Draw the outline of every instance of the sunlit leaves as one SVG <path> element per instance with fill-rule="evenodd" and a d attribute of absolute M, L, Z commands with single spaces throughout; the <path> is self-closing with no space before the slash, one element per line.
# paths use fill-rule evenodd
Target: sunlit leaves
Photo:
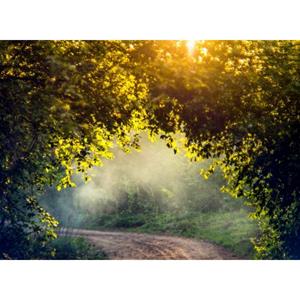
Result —
<path fill-rule="evenodd" d="M 256 208 L 256 217 L 261 219 L 264 234 L 257 248 L 263 257 L 297 255 L 296 250 L 300 243 L 298 232 L 300 221 L 296 218 L 299 213 L 299 186 L 296 179 L 299 173 L 299 44 L 294 41 L 194 41 L 192 51 L 188 51 L 185 41 L 54 41 L 10 42 L 2 41 L 0 45 L 0 103 L 1 129 L 0 133 L 1 195 L 1 213 L 12 220 L 22 219 L 27 224 L 21 212 L 24 200 L 43 190 L 46 185 L 55 184 L 59 189 L 74 185 L 71 176 L 78 171 L 87 179 L 87 170 L 95 165 L 102 165 L 104 160 L 112 158 L 111 148 L 114 142 L 126 152 L 139 148 L 139 133 L 146 130 L 152 138 L 156 136 L 165 140 L 168 147 L 178 152 L 177 137 L 184 133 L 184 150 L 189 158 L 194 161 L 210 158 L 213 163 L 212 167 L 201 173 L 207 178 L 217 166 L 221 168 L 228 182 L 224 189 L 236 196 L 247 197 L 247 202 Z M 33 201 L 31 209 L 43 218 L 48 219 Z M 33 227 L 38 228 L 32 218 L 27 220 Z"/>

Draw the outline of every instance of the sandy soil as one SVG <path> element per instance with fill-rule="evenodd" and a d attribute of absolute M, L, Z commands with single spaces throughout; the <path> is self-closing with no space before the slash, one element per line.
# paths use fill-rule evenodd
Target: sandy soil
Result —
<path fill-rule="evenodd" d="M 167 259 L 185 260 L 189 259 L 200 260 L 208 259 L 212 260 L 229 259 L 239 259 L 239 258 L 223 248 L 204 241 L 197 240 L 179 237 L 159 235 L 110 231 L 102 231 L 78 229 L 70 229 L 62 228 L 59 233 L 60 236 L 82 236 L 89 240 L 92 244 L 105 252 L 110 259 L 122 260 L 137 259 L 158 259 L 156 260 Z"/>

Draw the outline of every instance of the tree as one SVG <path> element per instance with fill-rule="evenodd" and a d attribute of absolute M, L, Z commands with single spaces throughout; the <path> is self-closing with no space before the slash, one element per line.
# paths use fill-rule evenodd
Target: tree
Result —
<path fill-rule="evenodd" d="M 23 245 L 28 244 L 33 235 L 40 238 L 44 235 L 43 241 L 55 236 L 54 229 L 57 223 L 38 203 L 36 197 L 47 185 L 56 184 L 58 189 L 74 185 L 71 180 L 71 175 L 76 171 L 85 173 L 87 169 L 93 165 L 101 165 L 103 157 L 110 158 L 112 154 L 109 150 L 114 137 L 125 150 L 130 146 L 136 144 L 135 136 L 130 137 L 128 134 L 131 129 L 139 129 L 136 121 L 143 113 L 136 98 L 143 99 L 147 91 L 147 87 L 141 76 L 137 81 L 134 67 L 126 50 L 129 45 L 119 42 L 67 42 L 40 42 L 1 42 L 0 47 L 0 100 L 1 127 L 0 142 L 1 146 L 0 157 L 1 172 L 0 179 L 0 212 L 1 250 L 2 256 L 21 258 L 31 255 L 30 249 L 27 255 L 25 249 L 15 253 L 12 249 L 16 243 L 20 245 L 19 235 L 26 237 Z"/>
<path fill-rule="evenodd" d="M 259 219 L 262 227 L 262 235 L 255 245 L 260 257 L 273 258 L 299 258 L 299 185 L 297 179 L 299 167 L 299 45 L 293 41 L 198 41 L 190 54 L 184 41 L 38 41 L 34 42 L 0 42 L 0 103 L 1 107 L 0 154 L 1 173 L 0 178 L 0 232 L 22 228 L 22 236 L 30 236 L 30 232 L 45 233 L 47 238 L 55 235 L 52 229 L 57 223 L 39 206 L 35 196 L 48 185 L 55 184 L 58 189 L 73 185 L 71 177 L 74 172 L 82 172 L 86 178 L 86 172 L 92 165 L 101 165 L 103 157 L 112 158 L 110 148 L 114 138 L 126 152 L 132 147 L 138 147 L 138 132 L 145 130 L 167 141 L 167 145 L 176 151 L 176 133 L 181 132 L 187 137 L 184 145 L 191 159 L 213 158 L 213 165 L 202 175 L 207 176 L 217 167 L 221 168 L 228 182 L 225 189 L 234 195 L 246 197 L 248 204 L 256 209 L 254 216 Z M 8 248 L 7 243 L 0 243 L 2 255 L 19 257 Z"/>
<path fill-rule="evenodd" d="M 164 57 L 165 64 L 158 63 L 154 69 L 157 76 L 152 88 L 152 99 L 158 99 L 162 104 L 155 109 L 151 107 L 154 116 L 151 124 L 158 125 L 171 133 L 174 128 L 165 116 L 170 115 L 170 107 L 164 103 L 166 98 L 173 102 L 171 112 L 176 111 L 177 128 L 181 129 L 187 137 L 186 144 L 192 159 L 213 158 L 214 162 L 209 170 L 203 172 L 206 177 L 218 166 L 222 169 L 228 184 L 224 189 L 236 196 L 246 197 L 248 204 L 257 209 L 252 217 L 259 218 L 263 235 L 256 241 L 256 249 L 260 258 L 299 258 L 299 220 L 300 216 L 299 203 L 299 184 L 297 178 L 299 167 L 299 44 L 293 41 L 208 41 L 198 42 L 191 57 L 184 56 L 181 43 L 169 43 L 159 56 Z"/>

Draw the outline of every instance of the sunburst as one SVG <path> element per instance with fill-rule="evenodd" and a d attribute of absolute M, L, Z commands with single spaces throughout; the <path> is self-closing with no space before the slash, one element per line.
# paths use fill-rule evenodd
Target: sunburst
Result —
<path fill-rule="evenodd" d="M 195 46 L 196 42 L 195 40 L 188 40 L 186 43 L 189 53 L 192 54 L 194 51 Z"/>

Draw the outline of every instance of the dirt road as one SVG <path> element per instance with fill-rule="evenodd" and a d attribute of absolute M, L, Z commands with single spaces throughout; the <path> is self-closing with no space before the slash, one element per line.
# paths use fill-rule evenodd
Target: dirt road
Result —
<path fill-rule="evenodd" d="M 155 235 L 135 233 L 108 231 L 102 231 L 78 229 L 68 229 L 64 228 L 60 230 L 59 235 L 64 236 L 81 236 L 87 238 L 92 244 L 105 252 L 110 259 L 176 259 L 180 260 L 189 259 L 237 259 L 239 258 L 221 247 L 202 241 L 198 241 L 186 238 L 160 235 Z"/>

